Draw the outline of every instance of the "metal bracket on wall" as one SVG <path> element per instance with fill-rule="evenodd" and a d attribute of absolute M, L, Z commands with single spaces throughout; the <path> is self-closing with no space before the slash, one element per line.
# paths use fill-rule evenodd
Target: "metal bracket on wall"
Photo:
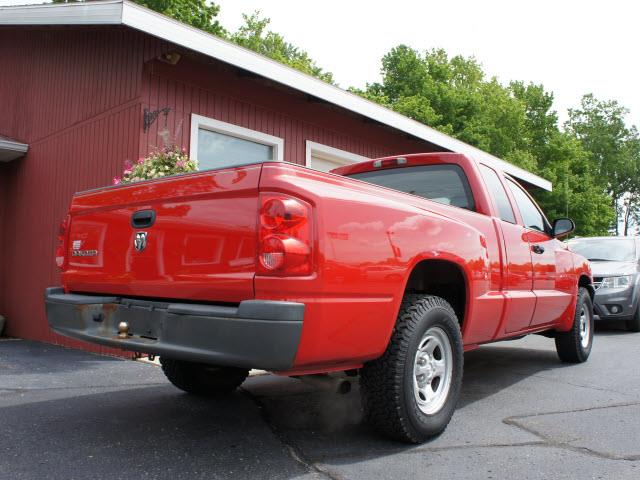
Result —
<path fill-rule="evenodd" d="M 157 117 L 162 113 L 165 117 L 165 125 L 166 123 L 167 117 L 172 108 L 168 107 L 164 107 L 164 108 L 152 111 L 147 108 L 144 109 L 143 122 L 143 132 L 147 133 L 152 124 L 156 121 Z"/>

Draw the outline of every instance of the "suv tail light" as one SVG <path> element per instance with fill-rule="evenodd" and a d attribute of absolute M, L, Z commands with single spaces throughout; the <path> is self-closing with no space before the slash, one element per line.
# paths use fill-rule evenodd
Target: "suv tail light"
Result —
<path fill-rule="evenodd" d="M 259 274 L 265 275 L 288 276 L 298 276 L 309 275 L 312 271 L 311 224 L 311 207 L 305 202 L 288 196 L 277 194 L 269 194 L 260 196 L 260 205 L 258 233 L 258 260 L 257 270 Z"/>
<path fill-rule="evenodd" d="M 68 214 L 61 223 L 59 229 L 57 237 L 58 243 L 55 256 L 56 262 L 57 267 L 62 270 L 66 269 L 67 263 L 67 246 L 68 230 L 70 221 L 70 217 Z"/>

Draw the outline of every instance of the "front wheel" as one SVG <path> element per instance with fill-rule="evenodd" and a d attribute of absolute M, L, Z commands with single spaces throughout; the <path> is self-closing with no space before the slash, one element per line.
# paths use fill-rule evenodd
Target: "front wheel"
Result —
<path fill-rule="evenodd" d="M 587 360 L 591 352 L 593 341 L 594 322 L 593 309 L 591 298 L 587 289 L 580 287 L 578 292 L 576 308 L 573 325 L 571 331 L 557 333 L 555 339 L 557 354 L 562 361 L 568 363 L 581 363 Z"/>
<path fill-rule="evenodd" d="M 463 348 L 459 325 L 456 315 L 449 303 L 439 297 L 427 295 L 407 295 L 404 300 L 389 344 L 383 356 L 366 364 L 362 369 L 360 383 L 365 416 L 375 429 L 387 436 L 404 442 L 419 443 L 439 434 L 446 428 L 454 412 L 460 392 L 463 369 Z"/>

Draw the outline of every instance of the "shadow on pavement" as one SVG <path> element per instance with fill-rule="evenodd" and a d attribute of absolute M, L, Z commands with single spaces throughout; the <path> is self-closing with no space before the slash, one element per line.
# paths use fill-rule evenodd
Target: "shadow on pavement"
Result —
<path fill-rule="evenodd" d="M 137 477 L 181 479 L 208 478 L 293 478 L 309 472 L 304 466 L 295 461 L 263 422 L 252 401 L 239 392 L 223 399 L 201 399 L 184 394 L 168 386 L 139 388 L 80 396 L 75 392 L 67 398 L 49 401 L 41 401 L 0 408 L 0 470 L 3 478 L 133 478 Z"/>
<path fill-rule="evenodd" d="M 626 326 L 624 321 L 599 320 L 595 322 L 595 327 L 594 331 L 597 336 L 606 336 L 627 335 L 631 335 L 634 333 L 626 330 Z"/>

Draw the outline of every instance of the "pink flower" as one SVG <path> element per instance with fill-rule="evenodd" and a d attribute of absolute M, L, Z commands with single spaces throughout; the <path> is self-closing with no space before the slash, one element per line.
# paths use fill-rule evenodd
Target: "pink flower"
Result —
<path fill-rule="evenodd" d="M 121 184 L 121 178 L 119 177 L 114 177 L 113 180 L 113 185 L 117 185 Z"/>
<path fill-rule="evenodd" d="M 125 159 L 124 165 L 125 171 L 130 170 L 132 170 L 131 169 L 133 165 L 131 161 L 127 159 L 126 161 Z"/>
<path fill-rule="evenodd" d="M 183 160 L 178 160 L 176 163 L 176 167 L 179 168 L 183 168 L 185 165 L 185 161 Z"/>
<path fill-rule="evenodd" d="M 123 171 L 123 175 L 130 175 L 132 173 L 132 169 L 130 168 L 128 169 L 127 169 Z"/>
<path fill-rule="evenodd" d="M 144 163 L 145 162 L 145 158 L 144 157 L 140 157 L 137 162 L 138 165 L 140 165 Z"/>

